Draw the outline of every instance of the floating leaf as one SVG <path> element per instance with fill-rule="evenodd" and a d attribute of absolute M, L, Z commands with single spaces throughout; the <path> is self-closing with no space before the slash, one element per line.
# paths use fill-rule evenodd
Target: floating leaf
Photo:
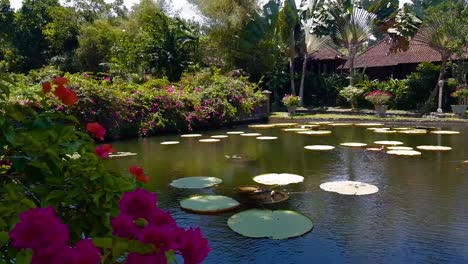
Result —
<path fill-rule="evenodd" d="M 321 125 L 330 125 L 334 122 L 328 121 L 320 121 L 318 122 L 310 122 L 310 124 Z"/>
<path fill-rule="evenodd" d="M 385 125 L 382 123 L 356 123 L 355 126 L 362 127 L 380 127 Z"/>
<path fill-rule="evenodd" d="M 421 134 L 426 134 L 428 131 L 424 129 L 409 129 L 411 130 L 407 130 L 399 131 L 399 133 L 414 135 Z"/>
<path fill-rule="evenodd" d="M 415 130 L 413 129 L 415 128 L 406 127 L 396 127 L 391 129 L 398 131 Z"/>
<path fill-rule="evenodd" d="M 137 155 L 137 153 L 127 152 L 117 152 L 113 154 L 108 155 L 110 156 L 108 157 L 120 157 L 133 156 Z"/>
<path fill-rule="evenodd" d="M 345 195 L 366 195 L 375 193 L 379 190 L 376 186 L 369 184 L 356 181 L 335 181 L 331 182 L 322 183 L 320 186 L 321 189 L 330 192 L 334 192 Z"/>
<path fill-rule="evenodd" d="M 226 135 L 215 135 L 211 136 L 211 138 L 220 139 L 224 138 L 228 138 L 230 136 Z"/>
<path fill-rule="evenodd" d="M 413 148 L 412 147 L 402 146 L 391 146 L 386 148 L 389 150 L 413 150 Z"/>
<path fill-rule="evenodd" d="M 197 213 L 219 213 L 235 209 L 239 207 L 240 203 L 230 197 L 218 195 L 197 195 L 180 201 L 180 205 L 182 209 L 192 212 Z"/>
<path fill-rule="evenodd" d="M 274 125 L 274 127 L 280 128 L 289 127 L 297 125 L 297 123 L 274 123 L 270 125 Z"/>
<path fill-rule="evenodd" d="M 332 150 L 336 147 L 333 146 L 325 145 L 312 145 L 308 146 L 303 147 L 308 150 L 312 150 L 323 151 Z"/>
<path fill-rule="evenodd" d="M 311 135 L 331 135 L 332 133 L 332 131 L 326 130 L 313 130 L 311 131 L 301 131 L 297 132 L 298 134 Z"/>
<path fill-rule="evenodd" d="M 171 182 L 170 184 L 172 187 L 179 188 L 194 189 L 211 187 L 222 182 L 222 180 L 218 178 L 214 177 L 196 176 L 194 177 L 187 177 L 178 179 Z"/>
<path fill-rule="evenodd" d="M 304 128 L 286 128 L 281 130 L 284 130 L 282 131 L 289 132 L 297 132 L 306 131 L 310 131 L 310 129 Z"/>
<path fill-rule="evenodd" d="M 200 139 L 199 142 L 207 143 L 211 143 L 218 142 L 221 140 L 219 139 L 212 138 L 210 139 Z"/>
<path fill-rule="evenodd" d="M 375 141 L 374 144 L 381 145 L 402 145 L 405 143 L 398 141 Z"/>
<path fill-rule="evenodd" d="M 433 131 L 429 132 L 435 134 L 447 135 L 451 135 L 460 134 L 460 132 L 456 131 L 439 130 L 438 130 Z"/>
<path fill-rule="evenodd" d="M 435 151 L 448 151 L 452 149 L 451 147 L 443 146 L 424 145 L 419 146 L 415 147 L 420 150 Z"/>
<path fill-rule="evenodd" d="M 246 237 L 258 238 L 285 239 L 300 236 L 312 230 L 313 224 L 311 220 L 305 216 L 297 212 L 288 210 L 275 210 L 273 211 L 269 210 L 252 209 L 235 214 L 230 217 L 227 222 L 229 227 L 235 232 Z"/>
<path fill-rule="evenodd" d="M 392 155 L 410 156 L 420 156 L 421 154 L 421 152 L 413 150 L 391 150 L 386 152 L 386 153 Z"/>
<path fill-rule="evenodd" d="M 327 125 L 334 127 L 339 127 L 352 126 L 355 124 L 353 123 L 332 123 Z"/>
<path fill-rule="evenodd" d="M 350 142 L 346 142 L 344 143 L 340 143 L 341 146 L 352 147 L 363 147 L 368 145 L 366 143 Z"/>
<path fill-rule="evenodd" d="M 274 140 L 278 139 L 278 137 L 272 136 L 259 136 L 261 137 L 256 137 L 256 139 L 261 140 Z"/>
<path fill-rule="evenodd" d="M 178 141 L 165 141 L 160 143 L 162 145 L 173 145 L 181 143 Z"/>
<path fill-rule="evenodd" d="M 308 124 L 304 125 L 300 125 L 300 128 L 308 128 L 308 129 L 312 128 L 316 128 L 321 127 L 321 125 L 313 124 Z"/>
<path fill-rule="evenodd" d="M 304 177 L 299 175 L 286 173 L 276 174 L 278 173 L 271 173 L 269 174 L 264 174 L 256 176 L 252 179 L 256 182 L 259 183 L 266 185 L 287 185 L 293 183 L 297 183 L 302 182 L 304 181 Z"/>
<path fill-rule="evenodd" d="M 376 129 L 372 131 L 376 133 L 391 134 L 396 133 L 398 132 L 394 130 L 390 130 L 384 129 L 386 130 L 380 129 Z"/>
<path fill-rule="evenodd" d="M 273 128 L 276 126 L 273 124 L 261 124 L 257 125 L 250 125 L 247 127 L 254 129 L 264 129 Z"/>
<path fill-rule="evenodd" d="M 228 134 L 237 135 L 245 133 L 242 131 L 230 131 L 225 134 Z"/>
<path fill-rule="evenodd" d="M 380 148 L 366 148 L 366 150 L 371 151 L 381 151 L 384 149 Z"/>
<path fill-rule="evenodd" d="M 181 137 L 186 138 L 200 137 L 203 135 L 201 134 L 183 134 L 185 135 L 181 135 Z"/>
<path fill-rule="evenodd" d="M 250 137 L 254 137 L 261 136 L 261 134 L 259 133 L 244 133 L 239 135 L 242 135 L 240 136 Z"/>

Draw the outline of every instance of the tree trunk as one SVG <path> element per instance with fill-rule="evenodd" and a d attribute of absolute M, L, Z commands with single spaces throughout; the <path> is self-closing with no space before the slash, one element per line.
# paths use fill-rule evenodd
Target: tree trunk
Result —
<path fill-rule="evenodd" d="M 302 66 L 302 70 L 301 79 L 299 91 L 300 101 L 300 106 L 303 106 L 304 100 L 304 86 L 305 76 L 307 64 L 308 53 L 306 52 L 305 52 L 303 64 Z"/>
<path fill-rule="evenodd" d="M 349 57 L 349 62 L 350 80 L 350 86 L 354 86 L 354 67 L 355 53 L 355 49 L 353 45 L 349 45 L 348 49 Z"/>
<path fill-rule="evenodd" d="M 289 49 L 290 56 L 289 60 L 290 72 L 290 81 L 291 85 L 290 86 L 292 95 L 296 95 L 294 77 L 294 68 L 295 50 L 295 46 L 294 29 L 291 30 Z"/>
<path fill-rule="evenodd" d="M 442 61 L 438 79 L 434 88 L 431 93 L 429 98 L 428 99 L 425 104 L 427 107 L 432 102 L 436 95 L 439 88 L 439 81 L 444 79 L 444 76 L 448 59 L 451 57 L 451 53 L 443 53 L 442 55 L 441 53 Z"/>

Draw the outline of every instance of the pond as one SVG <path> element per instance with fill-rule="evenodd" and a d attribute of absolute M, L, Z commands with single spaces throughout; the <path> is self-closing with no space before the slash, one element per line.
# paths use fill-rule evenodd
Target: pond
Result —
<path fill-rule="evenodd" d="M 306 135 L 283 131 L 279 128 L 256 130 L 240 126 L 234 129 L 203 132 L 203 139 L 235 130 L 260 133 L 265 136 L 276 136 L 276 140 L 258 140 L 254 137 L 232 135 L 214 143 L 201 143 L 198 138 L 183 138 L 178 135 L 170 135 L 124 141 L 112 144 L 116 150 L 139 153 L 135 156 L 115 158 L 111 161 L 114 167 L 126 172 L 128 167 L 134 164 L 142 166 L 151 178 L 148 188 L 158 194 L 159 206 L 170 211 L 181 227 L 199 226 L 209 241 L 212 251 L 204 263 L 468 263 L 468 164 L 462 162 L 468 159 L 468 126 L 446 126 L 441 129 L 461 131 L 460 135 L 445 135 L 427 134 L 421 135 L 376 133 L 365 128 L 352 126 L 328 128 L 334 132 L 330 135 Z M 281 187 L 290 193 L 287 201 L 273 207 L 301 212 L 314 222 L 314 230 L 303 236 L 286 240 L 255 239 L 244 237 L 232 231 L 227 225 L 227 219 L 236 212 L 231 212 L 214 215 L 199 215 L 186 212 L 179 208 L 179 200 L 194 194 L 219 194 L 234 196 L 238 185 L 253 184 L 252 177 L 265 173 L 291 173 L 305 176 L 304 182 Z M 393 156 L 382 152 L 369 151 L 364 148 L 352 148 L 340 146 L 341 142 L 361 142 L 371 144 L 378 140 L 395 140 L 403 142 L 404 146 L 433 145 L 451 146 L 452 150 L 443 152 L 423 151 L 420 157 Z M 322 183 L 337 180 L 349 180 L 365 182 L 379 187 L 379 192 L 370 195 L 352 196 L 323 191 L 318 187 Z M 218 187 L 198 190 L 180 190 L 168 186 L 172 180 L 188 176 L 214 176 L 224 180 Z M 305 150 L 304 145 L 336 145 L 333 151 L 317 151 Z M 164 141 L 181 141 L 175 145 L 160 145 Z M 237 155 L 243 159 L 229 159 L 225 156 Z"/>

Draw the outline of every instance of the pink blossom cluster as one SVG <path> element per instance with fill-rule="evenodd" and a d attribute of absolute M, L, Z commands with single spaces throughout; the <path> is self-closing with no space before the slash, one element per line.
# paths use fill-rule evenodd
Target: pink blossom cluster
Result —
<path fill-rule="evenodd" d="M 387 103 L 393 96 L 392 93 L 380 90 L 376 90 L 369 93 L 364 98 L 375 105 L 383 105 Z"/>
<path fill-rule="evenodd" d="M 178 226 L 170 213 L 162 210 L 157 207 L 157 199 L 156 194 L 151 193 L 143 189 L 139 188 L 132 192 L 125 193 L 119 203 L 120 213 L 117 217 L 111 220 L 111 224 L 113 228 L 113 234 L 120 237 L 130 239 L 136 239 L 144 243 L 155 245 L 156 251 L 149 254 L 142 255 L 137 253 L 129 253 L 127 264 L 167 263 L 165 252 L 171 250 L 182 255 L 186 264 L 192 264 L 201 263 L 206 257 L 211 250 L 208 246 L 208 241 L 202 235 L 199 228 L 186 230 Z"/>
<path fill-rule="evenodd" d="M 18 215 L 20 220 L 9 234 L 11 241 L 11 245 L 19 249 L 31 249 L 33 252 L 31 263 L 36 264 L 53 264 L 57 263 L 78 264 L 96 264 L 100 262 L 100 250 L 94 245 L 90 239 L 84 239 L 76 243 L 75 247 L 70 247 L 69 244 L 70 237 L 68 227 L 56 216 L 53 207 L 46 208 L 39 208 L 31 209 Z"/>

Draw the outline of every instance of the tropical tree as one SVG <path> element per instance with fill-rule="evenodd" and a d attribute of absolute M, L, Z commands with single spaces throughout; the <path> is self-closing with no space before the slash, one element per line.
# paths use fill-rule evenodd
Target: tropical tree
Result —
<path fill-rule="evenodd" d="M 468 46 L 468 4 L 462 0 L 452 0 L 427 10 L 426 16 L 420 29 L 414 39 L 414 40 L 420 44 L 428 46 L 437 51 L 441 56 L 441 66 L 438 81 L 443 80 L 447 65 L 448 60 L 451 59 L 454 54 L 462 55 L 464 51 Z M 439 87 L 436 85 L 431 94 L 428 103 L 433 99 Z"/>

